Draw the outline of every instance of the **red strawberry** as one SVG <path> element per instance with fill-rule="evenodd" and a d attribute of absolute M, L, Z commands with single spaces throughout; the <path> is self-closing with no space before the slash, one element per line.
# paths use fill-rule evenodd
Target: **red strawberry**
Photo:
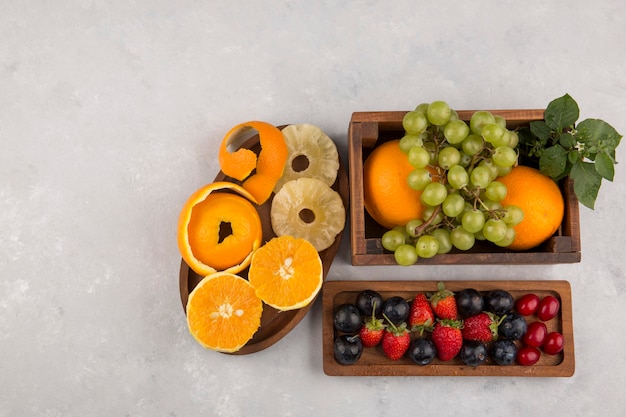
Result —
<path fill-rule="evenodd" d="M 432 335 L 432 340 L 437 349 L 437 355 L 440 360 L 445 361 L 453 359 L 460 351 L 462 347 L 463 341 L 461 330 L 461 322 L 457 320 L 447 320 L 438 320 L 434 328 Z"/>
<path fill-rule="evenodd" d="M 463 323 L 462 335 L 464 340 L 480 341 L 486 343 L 490 342 L 498 338 L 498 327 L 504 317 L 500 318 L 491 312 L 483 312 L 476 315 L 466 318 Z"/>
<path fill-rule="evenodd" d="M 376 304 L 374 302 L 374 306 L 372 310 L 372 314 L 371 318 L 367 319 L 364 323 L 359 332 L 363 346 L 366 347 L 373 347 L 379 344 L 380 341 L 382 340 L 385 327 L 383 320 L 375 317 Z"/>
<path fill-rule="evenodd" d="M 389 321 L 389 326 L 384 330 L 384 334 L 382 340 L 382 347 L 385 354 L 388 358 L 395 361 L 401 359 L 408 349 L 411 342 L 410 335 L 405 322 L 397 326 L 390 322 Z"/>
<path fill-rule="evenodd" d="M 445 286 L 443 282 L 438 282 L 438 291 L 431 296 L 429 300 L 435 315 L 442 319 L 456 320 L 458 314 L 456 302 L 453 292 L 444 288 Z"/>
<path fill-rule="evenodd" d="M 419 331 L 421 336 L 425 330 L 432 331 L 432 328 L 435 322 L 435 318 L 429 300 L 424 293 L 417 294 L 412 302 L 409 317 L 409 324 L 411 327 L 411 331 Z"/>

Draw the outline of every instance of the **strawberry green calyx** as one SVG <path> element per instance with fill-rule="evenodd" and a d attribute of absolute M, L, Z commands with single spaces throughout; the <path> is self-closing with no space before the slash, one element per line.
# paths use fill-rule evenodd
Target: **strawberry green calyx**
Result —
<path fill-rule="evenodd" d="M 447 327 L 451 327 L 457 329 L 462 329 L 463 325 L 463 321 L 462 320 L 450 319 L 438 319 L 437 321 L 443 326 Z"/>
<path fill-rule="evenodd" d="M 495 314 L 490 312 L 485 312 L 489 317 L 491 319 L 491 323 L 489 326 L 492 336 L 492 340 L 497 340 L 498 338 L 498 330 L 499 326 L 502 322 L 506 316 L 506 315 L 499 317 Z"/>
<path fill-rule="evenodd" d="M 383 317 L 387 320 L 388 324 L 386 326 L 386 330 L 391 333 L 395 336 L 401 336 L 410 331 L 407 328 L 407 324 L 404 322 L 398 325 L 395 325 L 387 316 L 383 314 Z"/>
<path fill-rule="evenodd" d="M 436 293 L 433 294 L 430 298 L 431 303 L 435 305 L 440 301 L 449 298 L 447 297 L 455 296 L 453 292 L 445 288 L 445 284 L 443 282 L 439 281 L 437 285 L 438 289 Z"/>

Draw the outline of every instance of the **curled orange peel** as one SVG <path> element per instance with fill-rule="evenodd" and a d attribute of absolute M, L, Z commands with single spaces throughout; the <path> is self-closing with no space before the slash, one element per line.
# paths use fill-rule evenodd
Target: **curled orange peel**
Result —
<path fill-rule="evenodd" d="M 282 132 L 276 127 L 268 123 L 259 121 L 249 121 L 235 126 L 225 135 L 220 147 L 218 158 L 222 172 L 226 175 L 242 182 L 242 187 L 253 195 L 258 204 L 263 204 L 270 196 L 275 185 L 282 176 L 284 168 L 288 158 L 288 149 Z M 229 151 L 229 146 L 235 144 L 243 133 L 255 129 L 258 133 L 261 150 L 258 156 L 250 149 L 240 148 L 233 152 Z"/>
<path fill-rule="evenodd" d="M 256 199 L 242 187 L 232 182 L 221 181 L 206 185 L 192 194 L 184 205 L 179 216 L 177 241 L 182 258 L 192 270 L 203 277 L 216 272 L 238 273 L 249 265 L 253 253 L 262 245 L 262 227 L 259 215 L 254 205 Z M 220 229 L 224 222 L 230 225 L 231 233 L 225 237 L 220 237 Z M 223 192 L 228 190 L 236 192 Z"/>

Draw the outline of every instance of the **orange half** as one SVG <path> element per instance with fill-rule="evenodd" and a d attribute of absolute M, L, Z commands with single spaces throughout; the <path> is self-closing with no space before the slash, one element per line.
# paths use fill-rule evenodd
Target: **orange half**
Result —
<path fill-rule="evenodd" d="M 236 273 L 249 266 L 253 252 L 260 247 L 262 240 L 262 227 L 259 215 L 255 207 L 251 202 L 255 202 L 254 197 L 239 185 L 228 182 L 216 182 L 207 185 L 196 191 L 185 204 L 180 215 L 178 225 L 178 247 L 186 264 L 199 275 L 204 276 L 220 271 Z M 223 192 L 230 189 L 238 194 Z"/>

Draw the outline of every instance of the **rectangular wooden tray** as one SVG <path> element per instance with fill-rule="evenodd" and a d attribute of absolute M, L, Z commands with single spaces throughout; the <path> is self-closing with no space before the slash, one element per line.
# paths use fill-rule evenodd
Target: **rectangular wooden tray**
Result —
<path fill-rule="evenodd" d="M 391 361 L 384 354 L 381 347 L 366 348 L 358 362 L 353 365 L 341 365 L 334 359 L 333 346 L 334 338 L 339 334 L 333 327 L 333 312 L 335 307 L 344 303 L 354 303 L 358 292 L 368 289 L 379 291 L 385 300 L 391 296 L 398 295 L 410 300 L 419 292 L 431 293 L 437 290 L 437 281 L 327 281 L 323 286 L 323 369 L 326 374 L 332 376 L 505 376 L 538 377 L 570 377 L 574 374 L 575 366 L 572 313 L 571 287 L 568 281 L 445 281 L 445 287 L 455 292 L 468 288 L 473 288 L 482 292 L 498 289 L 508 290 L 515 299 L 531 291 L 541 297 L 548 295 L 556 296 L 560 300 L 561 306 L 559 315 L 546 323 L 549 331 L 560 331 L 564 337 L 564 350 L 556 355 L 542 354 L 538 363 L 531 366 L 512 365 L 500 366 L 490 361 L 476 368 L 468 367 L 457 357 L 446 363 L 436 359 L 429 365 L 419 366 L 406 356 L 398 361 Z M 528 316 L 527 323 L 537 320 L 534 316 Z"/>
<path fill-rule="evenodd" d="M 384 250 L 381 243 L 381 236 L 386 230 L 372 219 L 364 208 L 363 200 L 363 164 L 373 149 L 379 144 L 392 139 L 400 139 L 404 134 L 402 119 L 407 111 L 391 111 L 387 112 L 356 112 L 352 114 L 348 135 L 350 195 L 351 247 L 351 261 L 353 265 L 391 265 L 396 263 L 393 254 Z M 567 178 L 560 184 L 565 200 L 565 215 L 561 226 L 554 236 L 538 247 L 527 251 L 512 251 L 479 241 L 469 252 L 454 250 L 450 253 L 420 260 L 416 265 L 448 264 L 548 264 L 581 262 L 581 250 L 578 201 L 573 190 L 573 183 Z M 527 124 L 532 121 L 543 119 L 544 110 L 492 110 L 492 114 L 504 116 L 510 130 Z M 458 111 L 460 119 L 469 120 L 474 110 Z"/>

